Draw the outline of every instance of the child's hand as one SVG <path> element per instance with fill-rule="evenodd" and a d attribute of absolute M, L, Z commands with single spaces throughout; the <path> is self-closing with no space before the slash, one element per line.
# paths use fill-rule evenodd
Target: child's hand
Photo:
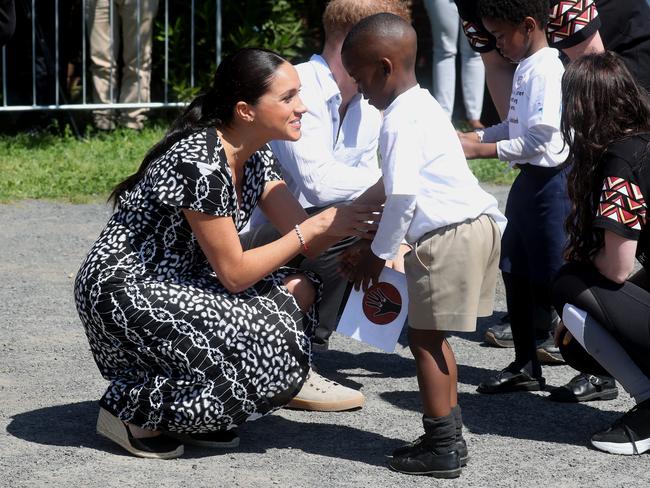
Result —
<path fill-rule="evenodd" d="M 481 142 L 477 133 L 473 131 L 469 132 L 465 132 L 457 131 L 457 135 L 463 144 L 463 141 L 472 142 Z"/>
<path fill-rule="evenodd" d="M 361 289 L 365 291 L 373 284 L 378 282 L 379 276 L 385 265 L 385 260 L 378 257 L 369 249 L 360 255 L 358 263 L 354 267 L 348 274 L 348 281 L 353 282 L 355 290 Z"/>
<path fill-rule="evenodd" d="M 482 144 L 477 140 L 475 141 L 468 138 L 461 138 L 460 140 L 466 159 L 474 159 L 479 157 L 481 146 Z"/>

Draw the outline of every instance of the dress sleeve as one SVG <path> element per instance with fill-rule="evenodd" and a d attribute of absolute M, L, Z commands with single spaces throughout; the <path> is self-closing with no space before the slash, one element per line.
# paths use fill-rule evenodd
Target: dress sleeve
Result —
<path fill-rule="evenodd" d="M 624 160 L 614 157 L 609 157 L 605 153 L 604 174 L 600 196 L 593 225 L 613 232 L 622 237 L 633 240 L 638 240 L 642 231 L 647 224 L 647 198 L 643 194 L 635 176 L 630 167 Z"/>
<path fill-rule="evenodd" d="M 278 181 L 283 179 L 282 171 L 279 163 L 268 144 L 265 147 L 258 152 L 261 161 L 263 166 L 264 182 Z"/>
<path fill-rule="evenodd" d="M 491 51 L 496 48 L 495 38 L 485 29 L 478 14 L 478 0 L 454 0 L 460 16 L 464 33 L 472 49 L 482 53 Z"/>
<path fill-rule="evenodd" d="M 596 6 L 595 0 L 561 0 L 551 7 L 549 22 L 547 26 L 547 37 L 550 47 L 558 49 L 563 49 L 573 47 L 584 41 L 597 32 L 601 25 L 601 21 Z"/>
<path fill-rule="evenodd" d="M 166 168 L 153 183 L 153 191 L 157 198 L 164 204 L 217 216 L 233 216 L 236 212 L 236 208 L 233 204 L 233 189 L 230 177 L 226 170 L 226 166 L 221 160 L 220 151 L 214 151 L 212 159 L 208 158 L 208 152 L 204 141 L 195 140 L 196 147 L 189 144 L 181 146 L 175 151 L 169 153 Z"/>

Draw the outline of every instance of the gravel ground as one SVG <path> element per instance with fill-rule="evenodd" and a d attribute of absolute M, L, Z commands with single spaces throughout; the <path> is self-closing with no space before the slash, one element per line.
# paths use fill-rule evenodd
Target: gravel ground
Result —
<path fill-rule="evenodd" d="M 384 455 L 402 443 L 420 435 L 420 404 L 414 372 L 414 362 L 408 348 L 400 344 L 395 354 L 386 354 L 340 335 L 333 336 L 330 351 L 317 353 L 316 361 L 322 373 L 349 386 L 361 388 L 368 401 L 362 410 L 344 413 L 315 413 L 284 410 L 241 428 L 241 447 L 221 453 L 189 447 L 183 458 L 168 462 L 133 458 L 93 432 L 99 398 L 106 384 L 96 369 L 74 307 L 72 288 L 78 265 L 110 215 L 106 205 L 72 205 L 39 201 L 29 201 L 0 206 L 0 333 L 0 487 L 68 486 L 73 487 L 153 486 L 160 487 L 265 487 L 269 486 L 314 487 L 374 486 L 507 487 L 650 487 L 650 456 L 626 457 L 603 454 L 587 446 L 590 433 L 610 423 L 634 404 L 624 391 L 615 401 L 563 405 L 545 400 L 546 393 L 485 396 L 474 392 L 479 382 L 493 370 L 502 368 L 512 359 L 512 351 L 483 346 L 483 332 L 503 314 L 505 305 L 502 288 L 498 290 L 497 311 L 492 318 L 480 321 L 476 333 L 455 335 L 451 340 L 459 365 L 459 389 L 471 459 L 459 480 L 439 480 L 395 474 L 384 466 Z M 574 374 L 567 366 L 544 367 L 549 385 L 561 385 Z M 503 202 L 508 188 L 489 187 Z"/>

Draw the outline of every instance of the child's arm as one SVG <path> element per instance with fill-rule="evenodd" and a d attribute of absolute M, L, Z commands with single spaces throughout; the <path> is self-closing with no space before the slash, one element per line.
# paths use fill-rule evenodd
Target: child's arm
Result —
<path fill-rule="evenodd" d="M 496 142 L 509 139 L 509 126 L 507 121 L 504 121 L 499 124 L 487 128 L 483 130 L 479 130 L 459 136 L 463 150 L 467 159 L 488 158 L 497 158 L 497 149 Z"/>

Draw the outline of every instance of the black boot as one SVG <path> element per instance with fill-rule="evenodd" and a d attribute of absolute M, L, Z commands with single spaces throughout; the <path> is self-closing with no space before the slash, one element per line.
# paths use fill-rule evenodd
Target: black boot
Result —
<path fill-rule="evenodd" d="M 464 438 L 462 433 L 463 427 L 462 415 L 460 406 L 456 404 L 456 406 L 452 408 L 452 415 L 454 416 L 456 431 L 456 449 L 459 454 L 461 466 L 465 467 L 469 459 L 467 444 Z"/>
<path fill-rule="evenodd" d="M 408 474 L 426 475 L 438 478 L 455 478 L 461 475 L 461 466 L 460 457 L 456 445 L 456 424 L 453 412 L 449 415 L 444 417 L 423 417 L 424 435 L 410 445 L 399 449 L 394 453 L 394 457 L 388 461 L 388 465 L 392 470 Z"/>

